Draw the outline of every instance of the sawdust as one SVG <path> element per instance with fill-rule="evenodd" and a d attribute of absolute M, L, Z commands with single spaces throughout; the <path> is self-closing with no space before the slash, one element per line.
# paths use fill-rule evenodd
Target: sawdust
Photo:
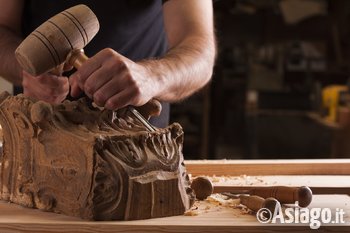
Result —
<path fill-rule="evenodd" d="M 239 210 L 239 212 L 235 212 L 233 216 L 238 217 L 241 215 L 254 214 L 254 212 L 245 206 L 241 204 L 239 198 L 228 197 L 219 193 L 215 193 L 211 195 L 205 200 L 201 201 L 197 200 L 194 206 L 190 210 L 185 213 L 185 216 L 196 216 L 207 213 L 212 212 L 219 212 L 224 210 L 231 209 Z M 214 186 L 220 184 L 228 185 L 233 186 L 256 186 L 273 185 L 277 183 L 265 180 L 263 176 L 249 176 L 244 174 L 239 176 L 204 176 L 212 182 Z M 191 180 L 197 178 L 190 175 Z"/>
<path fill-rule="evenodd" d="M 214 185 L 217 184 L 225 184 L 235 186 L 248 186 L 257 185 L 255 186 L 264 185 L 272 185 L 276 183 L 276 182 L 271 183 L 271 182 L 266 180 L 261 176 L 249 176 L 245 175 L 235 176 L 217 176 L 213 175 L 215 176 L 203 176 L 209 179 Z M 196 178 L 196 177 L 189 176 L 192 180 Z"/>
<path fill-rule="evenodd" d="M 253 212 L 245 206 L 240 204 L 240 200 L 237 198 L 238 199 L 232 198 L 228 198 L 227 196 L 217 193 L 210 195 L 206 200 L 201 201 L 197 200 L 190 210 L 186 211 L 184 215 L 185 216 L 193 216 L 204 215 L 202 214 L 217 212 L 226 211 L 230 209 L 233 210 L 239 210 L 239 212 L 232 212 L 233 216 L 235 217 L 239 217 L 239 215 L 253 214 Z"/>

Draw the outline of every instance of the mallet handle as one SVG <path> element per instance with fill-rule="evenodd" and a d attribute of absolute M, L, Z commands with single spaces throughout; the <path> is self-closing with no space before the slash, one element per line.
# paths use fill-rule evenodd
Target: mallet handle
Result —
<path fill-rule="evenodd" d="M 82 64 L 88 60 L 88 58 L 85 54 L 83 49 L 78 49 L 80 50 L 73 50 L 68 56 L 66 62 L 67 64 L 72 66 L 78 69 L 82 66 Z"/>
<path fill-rule="evenodd" d="M 246 195 L 241 195 L 239 196 L 241 204 L 245 205 L 248 208 L 255 212 L 259 211 L 261 208 L 265 208 L 269 210 L 272 214 L 275 212 L 276 208 L 280 209 L 280 205 L 279 201 L 274 198 L 265 198 L 267 199 L 258 196 L 252 195 L 254 196 Z"/>
<path fill-rule="evenodd" d="M 265 198 L 272 197 L 277 199 L 282 204 L 293 204 L 298 201 L 299 206 L 301 207 L 305 207 L 309 205 L 311 203 L 312 199 L 312 193 L 311 189 L 305 186 L 299 187 L 276 186 L 270 186 L 272 187 L 262 187 L 251 189 L 249 192 L 250 195 L 256 195 Z"/>

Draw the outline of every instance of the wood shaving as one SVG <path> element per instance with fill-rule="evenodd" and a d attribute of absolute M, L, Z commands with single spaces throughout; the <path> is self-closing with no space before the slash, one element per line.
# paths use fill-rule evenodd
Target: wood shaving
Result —
<path fill-rule="evenodd" d="M 238 198 L 236 199 L 225 199 L 227 198 L 223 195 L 219 194 L 212 194 L 211 196 L 206 199 L 206 201 L 217 206 L 232 207 L 237 206 L 235 205 L 240 204 L 240 200 Z"/>
<path fill-rule="evenodd" d="M 263 185 L 272 185 L 277 183 L 275 182 L 272 183 L 267 181 L 262 177 L 260 176 L 249 176 L 245 175 L 235 176 L 218 176 L 212 175 L 214 176 L 209 176 L 201 175 L 204 177 L 208 178 L 214 185 L 217 184 L 224 184 L 236 186 L 244 186 Z M 197 178 L 191 176 L 192 179 Z"/>
<path fill-rule="evenodd" d="M 193 210 L 189 210 L 185 212 L 184 215 L 185 216 L 198 216 L 198 211 Z"/>

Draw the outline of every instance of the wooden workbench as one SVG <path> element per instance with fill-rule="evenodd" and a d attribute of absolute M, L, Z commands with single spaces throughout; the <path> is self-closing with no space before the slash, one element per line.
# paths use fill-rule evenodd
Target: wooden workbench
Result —
<path fill-rule="evenodd" d="M 117 232 L 239 232 L 311 232 L 309 225 L 285 224 L 263 224 L 258 222 L 254 214 L 244 214 L 241 209 L 223 204 L 219 205 L 208 201 L 202 201 L 196 203 L 193 209 L 194 216 L 178 216 L 154 219 L 131 221 L 118 221 L 92 222 L 53 213 L 49 213 L 22 207 L 11 203 L 0 202 L 0 233 L 29 232 L 39 233 L 44 232 Z M 253 186 L 257 185 L 308 185 L 315 188 L 330 186 L 336 187 L 341 186 L 342 190 L 350 189 L 350 160 L 334 160 L 330 161 L 324 160 L 296 161 L 231 161 L 207 162 L 187 161 L 187 167 L 189 172 L 195 175 L 223 175 L 218 173 L 228 169 L 225 173 L 226 179 L 217 178 L 220 186 L 230 185 L 230 179 L 226 177 L 240 174 L 231 185 Z M 338 225 L 333 224 L 323 225 L 316 232 L 350 232 L 350 195 L 315 195 L 309 208 L 317 207 L 334 209 L 339 208 L 344 209 L 346 224 Z M 333 175 L 322 174 L 330 167 L 338 171 L 327 171 Z M 312 166 L 312 172 L 299 169 L 308 167 Z M 260 175 L 256 176 L 254 167 L 259 171 Z M 295 175 L 295 170 L 299 170 L 300 176 Z M 275 172 L 283 171 L 281 175 L 276 175 Z M 245 182 L 236 183 L 241 179 Z M 217 164 L 222 164 L 219 170 Z M 279 169 L 284 165 L 286 169 Z M 270 168 L 276 165 L 276 169 Z"/>

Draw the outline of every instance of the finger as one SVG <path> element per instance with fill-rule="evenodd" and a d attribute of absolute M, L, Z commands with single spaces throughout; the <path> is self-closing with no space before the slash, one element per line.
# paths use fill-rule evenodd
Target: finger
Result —
<path fill-rule="evenodd" d="M 133 98 L 133 93 L 128 90 L 124 90 L 119 93 L 113 96 L 107 100 L 105 105 L 104 106 L 106 109 L 115 110 L 125 107 L 129 105 L 130 105 L 131 101 Z"/>
<path fill-rule="evenodd" d="M 45 101 L 49 103 L 56 103 L 56 98 L 58 97 L 47 95 L 44 93 L 42 88 L 41 87 L 37 87 L 35 90 L 37 91 L 33 91 L 32 88 L 31 88 L 27 86 L 25 88 L 23 85 L 23 94 L 28 97 L 35 98 L 33 99 L 41 100 Z"/>
<path fill-rule="evenodd" d="M 56 88 L 56 87 L 64 85 L 67 81 L 68 83 L 68 78 L 63 76 L 58 76 L 51 74 L 45 74 L 37 76 L 33 76 L 28 73 L 24 71 L 23 74 L 23 81 L 27 80 L 29 79 L 32 84 L 33 82 L 37 84 L 39 83 L 48 87 Z"/>
<path fill-rule="evenodd" d="M 70 76 L 69 81 L 71 87 L 70 94 L 73 98 L 77 98 L 78 97 L 82 94 L 82 90 L 80 88 L 76 79 L 76 77 L 71 77 Z"/>
<path fill-rule="evenodd" d="M 22 83 L 24 91 L 25 96 L 28 96 L 51 103 L 58 103 L 65 99 L 66 95 L 68 94 L 69 88 L 69 84 L 67 79 L 66 78 L 62 79 L 65 80 L 62 85 L 58 86 L 59 87 L 52 88 L 47 86 L 42 83 L 40 78 L 32 76 L 28 74 L 23 74 L 23 81 Z"/>
<path fill-rule="evenodd" d="M 82 65 L 71 77 L 72 78 L 76 78 L 78 84 L 81 90 L 84 90 L 84 85 L 87 78 L 94 72 L 100 68 L 101 68 L 103 59 L 102 60 L 101 56 L 97 56 L 99 53 L 94 56 L 90 58 L 85 62 Z"/>
<path fill-rule="evenodd" d="M 33 77 L 39 82 L 43 85 L 44 85 L 49 88 L 57 88 L 61 86 L 65 85 L 65 83 L 68 83 L 68 78 L 63 76 L 58 76 L 46 74 L 44 75 L 39 76 L 37 77 Z"/>
<path fill-rule="evenodd" d="M 82 66 L 73 75 L 78 77 L 78 83 L 81 89 L 85 91 L 84 86 L 85 82 L 92 73 L 101 68 L 101 67 L 105 61 L 112 61 L 113 65 L 116 66 L 121 65 L 126 66 L 127 64 L 126 63 L 127 59 L 118 53 L 111 49 L 107 48 L 102 50 L 82 64 Z"/>
<path fill-rule="evenodd" d="M 124 80 L 128 73 L 127 69 L 123 69 L 126 67 L 121 60 L 119 64 L 114 60 L 109 60 L 100 68 L 91 74 L 89 78 L 86 81 L 84 85 L 84 92 L 91 98 L 93 98 L 94 94 L 100 89 L 105 86 L 102 92 L 107 91 L 108 94 L 111 91 L 116 91 L 115 87 L 116 88 L 122 86 L 124 87 L 126 83 Z M 113 90 L 105 90 L 106 87 L 111 87 Z M 109 82 L 112 82 L 107 85 L 105 85 Z M 113 76 L 110 75 L 113 74 Z"/>
<path fill-rule="evenodd" d="M 101 68 L 97 70 L 93 73 L 90 76 L 86 81 L 84 85 L 84 92 L 91 98 L 93 97 L 94 93 L 102 87 L 112 79 L 112 78 L 110 70 L 106 66 L 102 66 Z"/>
<path fill-rule="evenodd" d="M 100 106 L 104 106 L 107 100 L 111 97 L 115 95 L 123 90 L 127 89 L 127 81 L 126 79 L 114 77 L 113 79 L 112 79 L 97 90 L 96 91 L 93 95 L 93 98 L 92 98 L 96 104 Z"/>

